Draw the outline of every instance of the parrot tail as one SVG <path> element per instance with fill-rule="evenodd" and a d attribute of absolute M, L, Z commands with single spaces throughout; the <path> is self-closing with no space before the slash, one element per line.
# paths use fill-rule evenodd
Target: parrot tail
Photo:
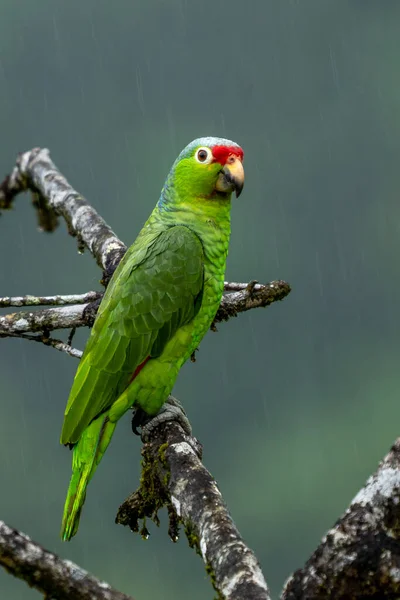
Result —
<path fill-rule="evenodd" d="M 61 532 L 61 538 L 65 541 L 69 541 L 77 532 L 82 508 L 85 501 L 87 486 L 95 471 L 113 435 L 116 424 L 109 421 L 108 412 L 102 414 L 91 423 L 86 429 L 77 443 L 73 448 L 72 474 L 70 481 L 64 508 L 63 518 Z"/>

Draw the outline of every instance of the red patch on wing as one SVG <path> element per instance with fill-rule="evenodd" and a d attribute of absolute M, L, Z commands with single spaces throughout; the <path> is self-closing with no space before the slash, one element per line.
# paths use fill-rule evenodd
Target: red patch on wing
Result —
<path fill-rule="evenodd" d="M 132 382 L 143 368 L 150 358 L 150 356 L 148 356 L 141 364 L 137 366 L 130 380 L 128 385 Z"/>
<path fill-rule="evenodd" d="M 244 154 L 242 149 L 238 146 L 233 146 L 217 145 L 212 147 L 212 151 L 214 159 L 222 165 L 225 165 L 229 156 L 233 154 L 234 155 L 240 158 L 240 160 L 243 160 L 243 156 Z"/>

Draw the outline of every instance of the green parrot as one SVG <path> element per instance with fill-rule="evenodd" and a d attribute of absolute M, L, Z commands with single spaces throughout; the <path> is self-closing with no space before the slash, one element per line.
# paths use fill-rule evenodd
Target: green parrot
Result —
<path fill-rule="evenodd" d="M 88 484 L 109 444 L 118 421 L 129 408 L 136 408 L 151 416 L 156 415 L 171 392 L 181 367 L 197 347 L 213 321 L 221 300 L 230 233 L 231 192 L 239 196 L 244 185 L 243 150 L 234 142 L 216 137 L 204 137 L 192 141 L 178 156 L 167 177 L 158 203 L 133 244 L 126 253 L 114 273 L 101 302 L 96 319 L 75 376 L 65 412 L 60 443 L 73 447 L 72 473 L 64 509 L 61 538 L 68 541 L 76 534 Z"/>

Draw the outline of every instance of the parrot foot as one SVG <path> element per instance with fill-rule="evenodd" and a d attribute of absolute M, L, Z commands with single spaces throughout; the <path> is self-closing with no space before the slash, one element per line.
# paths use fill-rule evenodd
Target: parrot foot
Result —
<path fill-rule="evenodd" d="M 133 410 L 133 414 L 131 424 L 133 433 L 138 436 L 141 435 L 137 428 L 139 427 L 142 428 L 153 418 L 147 414 L 142 408 L 138 407 Z"/>
<path fill-rule="evenodd" d="M 155 416 L 151 417 L 140 408 L 136 409 L 133 415 L 132 422 L 132 430 L 136 435 L 140 435 L 136 428 L 141 427 L 141 436 L 143 441 L 146 441 L 157 426 L 170 421 L 174 421 L 180 424 L 186 435 L 191 436 L 192 430 L 190 423 L 181 404 L 177 399 L 170 395 L 160 410 Z"/>

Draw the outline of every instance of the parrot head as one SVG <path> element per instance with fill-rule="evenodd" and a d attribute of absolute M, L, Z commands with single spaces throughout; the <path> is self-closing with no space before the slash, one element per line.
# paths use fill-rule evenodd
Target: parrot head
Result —
<path fill-rule="evenodd" d="M 171 170 L 173 186 L 181 199 L 187 198 L 211 200 L 216 199 L 230 199 L 232 192 L 239 196 L 243 188 L 244 183 L 243 152 L 242 148 L 230 140 L 214 137 L 202 137 L 193 141 L 180 153 Z"/>

